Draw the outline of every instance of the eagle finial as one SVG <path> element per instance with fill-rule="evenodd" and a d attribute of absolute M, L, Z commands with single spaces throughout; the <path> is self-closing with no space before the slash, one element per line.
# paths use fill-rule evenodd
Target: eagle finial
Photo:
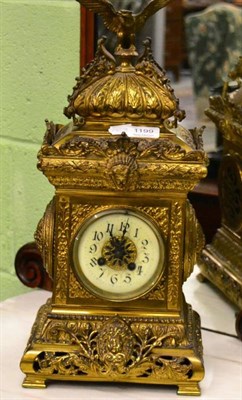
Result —
<path fill-rule="evenodd" d="M 135 44 L 135 35 L 144 25 L 147 19 L 169 3 L 172 0 L 145 0 L 141 11 L 136 14 L 129 10 L 116 10 L 110 0 L 76 0 L 88 9 L 102 16 L 104 24 L 107 29 L 115 33 L 118 39 L 117 46 L 115 50 L 115 55 L 137 55 Z"/>

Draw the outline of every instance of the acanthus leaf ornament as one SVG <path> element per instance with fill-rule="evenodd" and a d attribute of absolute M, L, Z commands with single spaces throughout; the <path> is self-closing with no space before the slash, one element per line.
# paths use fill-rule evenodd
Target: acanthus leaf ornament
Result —
<path fill-rule="evenodd" d="M 115 380 L 129 376 L 131 380 L 140 378 L 142 383 L 146 383 L 151 376 L 153 381 L 158 383 L 159 379 L 187 382 L 192 381 L 196 370 L 187 357 L 172 356 L 166 356 L 166 349 L 180 347 L 189 350 L 191 343 L 184 341 L 185 333 L 178 320 L 176 326 L 169 325 L 166 321 L 153 321 L 149 319 L 140 323 L 136 318 L 125 319 L 118 316 L 103 319 L 97 322 L 91 317 L 85 319 L 81 318 L 75 321 L 69 318 L 52 320 L 45 314 L 49 311 L 46 307 L 40 310 L 40 316 L 45 322 L 43 332 L 32 332 L 39 343 L 45 343 L 51 346 L 53 341 L 64 347 L 60 353 L 50 350 L 33 354 L 34 360 L 34 371 L 40 375 L 79 376 L 80 380 L 90 376 L 108 381 L 110 377 Z M 197 319 L 196 325 L 188 329 L 199 328 Z M 69 351 L 71 345 L 75 345 L 75 350 Z"/>

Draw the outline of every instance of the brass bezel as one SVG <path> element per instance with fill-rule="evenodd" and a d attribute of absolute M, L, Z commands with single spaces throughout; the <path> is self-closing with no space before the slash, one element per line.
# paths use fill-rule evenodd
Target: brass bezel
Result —
<path fill-rule="evenodd" d="M 93 295 L 103 300 L 115 302 L 122 302 L 135 300 L 144 296 L 154 288 L 154 287 L 159 281 L 165 269 L 166 252 L 165 247 L 165 241 L 159 226 L 148 215 L 143 213 L 136 209 L 127 207 L 123 208 L 118 207 L 116 208 L 112 207 L 112 208 L 99 211 L 96 211 L 94 215 L 87 217 L 80 227 L 70 247 L 72 256 L 71 258 L 72 262 L 72 267 L 76 277 L 86 290 Z M 139 290 L 135 289 L 135 294 L 127 296 L 120 294 L 116 295 L 106 291 L 101 292 L 96 286 L 89 282 L 87 278 L 81 272 L 81 266 L 78 259 L 77 252 L 79 242 L 82 235 L 88 226 L 95 220 L 109 214 L 118 214 L 116 213 L 125 214 L 130 214 L 144 221 L 153 231 L 157 239 L 159 245 L 160 253 L 156 271 L 148 281 Z"/>

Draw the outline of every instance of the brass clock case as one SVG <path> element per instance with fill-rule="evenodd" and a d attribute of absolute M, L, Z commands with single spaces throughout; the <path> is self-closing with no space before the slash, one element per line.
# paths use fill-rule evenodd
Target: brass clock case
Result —
<path fill-rule="evenodd" d="M 103 0 L 90 1 L 79 0 L 85 7 L 101 13 L 107 26 L 117 34 L 117 45 L 113 55 L 105 48 L 105 38 L 99 38 L 95 59 L 82 70 L 63 113 L 72 121 L 65 126 L 46 121 L 47 128 L 38 157 L 38 167 L 55 188 L 54 206 L 48 209 L 37 230 L 36 238 L 45 258 L 48 270 L 53 279 L 53 297 L 40 309 L 26 350 L 21 361 L 21 369 L 27 375 L 22 386 L 31 388 L 45 387 L 47 380 L 121 382 L 178 386 L 178 394 L 200 395 L 199 383 L 204 375 L 199 317 L 185 301 L 181 287 L 192 271 L 203 242 L 201 232 L 187 196 L 201 178 L 206 176 L 207 157 L 203 149 L 202 138 L 203 129 L 187 129 L 178 124 L 186 117 L 163 70 L 155 61 L 152 55 L 150 39 L 145 40 L 140 55 L 135 47 L 135 36 L 148 17 L 170 2 L 169 0 L 144 2 L 144 7 L 139 14 L 114 8 L 112 2 Z M 138 126 L 139 137 L 133 137 L 128 130 L 134 124 Z M 146 133 L 156 131 L 156 137 L 140 136 L 140 132 Z M 110 133 L 114 127 L 120 130 L 117 134 Z"/>

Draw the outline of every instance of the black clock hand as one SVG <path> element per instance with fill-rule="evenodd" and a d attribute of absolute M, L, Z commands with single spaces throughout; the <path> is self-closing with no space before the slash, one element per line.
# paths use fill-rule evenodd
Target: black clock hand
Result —
<path fill-rule="evenodd" d="M 122 239 L 123 239 L 127 231 L 127 229 L 129 218 L 128 218 L 126 223 L 122 232 L 123 232 Z"/>

